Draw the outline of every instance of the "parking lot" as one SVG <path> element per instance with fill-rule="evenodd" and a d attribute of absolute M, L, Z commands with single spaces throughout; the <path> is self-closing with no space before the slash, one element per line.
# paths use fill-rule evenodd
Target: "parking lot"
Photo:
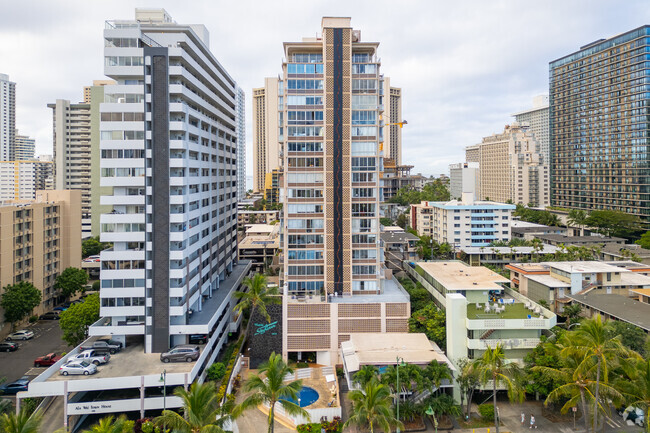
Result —
<path fill-rule="evenodd" d="M 0 352 L 0 377 L 5 377 L 7 382 L 11 382 L 25 375 L 36 376 L 46 369 L 44 368 L 33 368 L 33 361 L 38 357 L 53 352 L 60 354 L 71 349 L 61 338 L 62 334 L 57 320 L 50 321 L 40 321 L 34 324 L 19 328 L 32 330 L 35 334 L 33 339 L 25 341 L 17 341 L 20 345 L 19 349 L 14 352 Z"/>

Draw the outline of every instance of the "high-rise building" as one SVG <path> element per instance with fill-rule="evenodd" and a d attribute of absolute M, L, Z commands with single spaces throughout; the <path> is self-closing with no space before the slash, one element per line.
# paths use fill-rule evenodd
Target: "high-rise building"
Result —
<path fill-rule="evenodd" d="M 15 83 L 10 81 L 8 75 L 4 74 L 0 74 L 0 161 L 9 161 L 14 160 L 13 149 L 16 131 L 15 115 L 16 95 Z"/>
<path fill-rule="evenodd" d="M 350 18 L 323 17 L 321 36 L 303 38 L 301 42 L 285 42 L 282 76 L 285 90 L 283 112 L 279 118 L 284 129 L 284 191 L 285 195 L 283 248 L 284 258 L 283 353 L 315 352 L 319 364 L 338 364 L 340 343 L 349 339 L 350 332 L 406 332 L 409 313 L 408 296 L 385 267 L 380 243 L 379 204 L 381 200 L 380 176 L 383 154 L 379 147 L 382 137 L 380 121 L 384 105 L 384 77 L 380 73 L 380 62 L 376 54 L 379 42 L 361 42 L 361 32 L 351 28 Z"/>
<path fill-rule="evenodd" d="M 461 199 L 463 193 L 472 193 L 472 198 L 477 199 L 479 191 L 479 162 L 464 162 L 466 163 L 450 164 L 450 182 L 449 186 L 451 198 L 454 199 Z"/>
<path fill-rule="evenodd" d="M 31 161 L 0 161 L 0 201 L 7 200 L 30 200 L 35 198 L 35 172 L 36 170 L 35 165 L 39 162 Z"/>
<path fill-rule="evenodd" d="M 277 78 L 265 78 L 265 87 L 253 89 L 253 101 L 252 105 L 253 121 L 253 189 L 256 193 L 264 191 L 266 174 L 281 167 L 281 160 L 280 153 L 282 148 L 280 142 L 283 138 L 283 118 L 284 112 L 282 106 L 284 102 L 283 89 L 283 82 Z"/>
<path fill-rule="evenodd" d="M 18 131 L 16 131 L 14 146 L 13 156 L 14 160 L 30 160 L 34 159 L 35 145 L 35 139 L 22 135 L 18 135 Z"/>
<path fill-rule="evenodd" d="M 43 190 L 50 190 L 54 189 L 53 172 L 54 174 L 52 155 L 39 155 L 34 162 L 34 179 L 35 185 L 34 187 L 36 191 Z"/>
<path fill-rule="evenodd" d="M 0 203 L 0 287 L 24 281 L 30 281 L 42 294 L 41 303 L 35 308 L 33 313 L 38 315 L 50 310 L 57 304 L 58 292 L 54 287 L 57 276 L 68 267 L 79 267 L 81 260 L 81 233 L 80 191 L 38 191 L 35 198 L 10 202 Z M 2 319 L 1 324 L 7 324 Z"/>
<path fill-rule="evenodd" d="M 383 95 L 388 97 L 388 101 L 385 100 L 384 113 L 383 117 L 385 122 L 391 124 L 385 130 L 385 135 L 384 156 L 393 160 L 396 166 L 402 165 L 402 128 L 397 123 L 403 121 L 402 114 L 402 105 L 401 88 L 390 87 L 390 77 L 385 77 L 384 82 Z"/>
<path fill-rule="evenodd" d="M 102 87 L 106 85 L 111 85 L 116 83 L 112 80 L 93 80 L 92 86 L 84 86 L 83 91 L 83 102 L 91 105 L 93 98 L 93 87 Z"/>
<path fill-rule="evenodd" d="M 246 136 L 245 113 L 245 93 L 243 89 L 237 86 L 236 99 L 236 111 L 237 133 L 237 189 L 238 199 L 243 199 L 246 195 Z"/>
<path fill-rule="evenodd" d="M 172 346 L 188 342 L 191 334 L 209 335 L 196 366 L 183 380 L 191 382 L 215 358 L 227 337 L 232 310 L 231 293 L 237 289 L 247 267 L 237 264 L 237 189 L 236 185 L 237 125 L 237 84 L 209 50 L 209 35 L 205 26 L 176 24 L 163 9 L 136 9 L 135 20 L 108 22 L 104 34 L 105 74 L 115 80 L 117 84 L 104 86 L 105 102 L 100 105 L 101 186 L 113 187 L 113 194 L 102 196 L 101 202 L 112 206 L 111 212 L 101 215 L 101 241 L 113 243 L 114 247 L 101 253 L 101 313 L 104 323 L 90 331 L 91 335 L 104 335 L 109 328 L 114 337 L 124 341 L 126 335 L 141 336 L 145 353 L 163 353 Z"/>
<path fill-rule="evenodd" d="M 647 25 L 610 38 L 598 40 L 582 47 L 576 52 L 550 62 L 549 69 L 550 89 L 551 205 L 571 209 L 597 210 L 602 209 L 617 210 L 638 216 L 650 223 L 650 179 L 647 173 L 650 158 L 647 151 L 650 122 L 646 115 L 646 108 L 650 103 L 650 96 L 646 90 L 645 78 L 650 74 L 650 66 L 645 59 L 650 46 L 650 26 Z"/>
<path fill-rule="evenodd" d="M 540 153 L 543 157 L 543 161 L 548 165 L 550 161 L 549 134 L 549 99 L 548 95 L 538 95 L 533 98 L 533 104 L 532 108 L 513 114 L 515 121 L 521 124 L 527 124 L 538 142 L 540 147 Z"/>
<path fill-rule="evenodd" d="M 509 202 L 537 207 L 544 207 L 549 205 L 549 179 L 548 168 L 539 152 L 539 145 L 532 133 L 528 132 L 529 127 L 515 123 L 506 126 L 503 133 L 492 135 L 484 138 L 479 145 L 466 147 L 466 160 L 479 163 L 479 198 L 500 202 Z"/>

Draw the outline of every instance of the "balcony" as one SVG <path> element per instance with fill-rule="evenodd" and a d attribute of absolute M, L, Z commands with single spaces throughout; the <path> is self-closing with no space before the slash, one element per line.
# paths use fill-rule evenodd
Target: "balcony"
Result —
<path fill-rule="evenodd" d="M 536 347 L 540 342 L 540 338 L 521 338 L 499 339 L 471 339 L 467 338 L 467 345 L 468 349 L 481 350 L 485 350 L 489 347 L 493 349 L 499 344 L 505 349 L 531 349 Z"/>

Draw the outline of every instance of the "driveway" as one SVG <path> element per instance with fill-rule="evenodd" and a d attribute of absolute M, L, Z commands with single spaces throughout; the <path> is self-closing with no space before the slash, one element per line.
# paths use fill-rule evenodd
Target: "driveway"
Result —
<path fill-rule="evenodd" d="M 0 352 L 0 377 L 5 377 L 8 382 L 14 381 L 25 375 L 36 376 L 45 370 L 45 368 L 33 368 L 33 362 L 35 358 L 53 352 L 60 354 L 71 349 L 61 338 L 62 334 L 58 321 L 54 320 L 52 321 L 40 321 L 34 324 L 28 325 L 20 329 L 30 329 L 35 333 L 35 337 L 30 340 L 16 342 L 20 344 L 19 350 L 13 352 Z"/>

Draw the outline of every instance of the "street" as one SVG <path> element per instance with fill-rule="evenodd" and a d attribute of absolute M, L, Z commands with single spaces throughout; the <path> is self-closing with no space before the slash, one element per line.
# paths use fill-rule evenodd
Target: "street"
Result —
<path fill-rule="evenodd" d="M 5 377 L 7 382 L 14 381 L 25 375 L 36 376 L 46 369 L 44 368 L 33 368 L 33 361 L 38 357 L 53 352 L 59 355 L 63 352 L 71 349 L 61 338 L 62 334 L 58 321 L 53 320 L 51 321 L 42 321 L 20 328 L 32 330 L 36 335 L 33 339 L 25 341 L 17 341 L 20 345 L 19 349 L 14 352 L 0 352 L 0 377 Z"/>

